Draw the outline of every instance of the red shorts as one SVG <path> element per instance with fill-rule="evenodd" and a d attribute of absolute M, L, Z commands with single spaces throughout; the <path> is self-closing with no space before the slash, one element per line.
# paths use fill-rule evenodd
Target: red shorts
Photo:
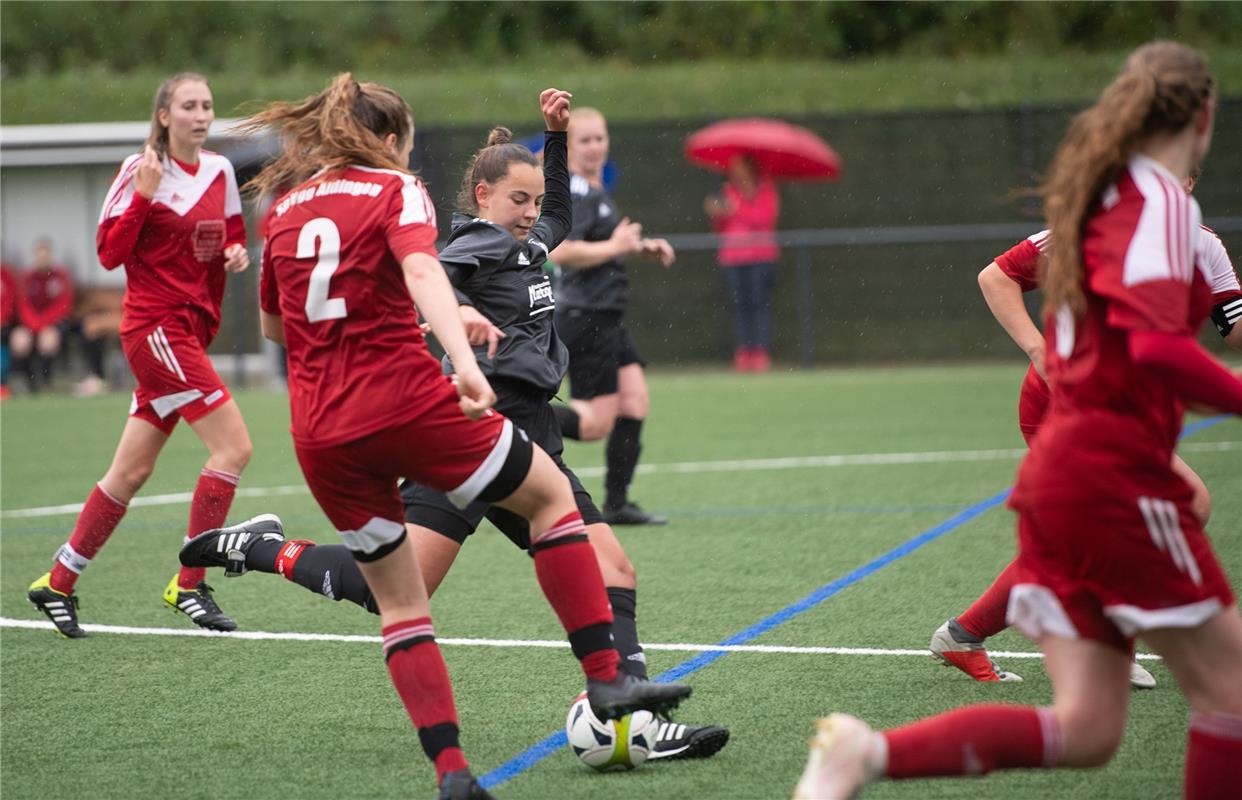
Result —
<path fill-rule="evenodd" d="M 180 418 L 194 422 L 227 402 L 232 397 L 206 354 L 207 336 L 193 318 L 170 316 L 156 325 L 131 332 L 122 337 L 122 347 L 138 384 L 130 409 L 130 415 L 148 422 L 167 434 L 171 433 Z"/>
<path fill-rule="evenodd" d="M 1190 488 L 1171 474 L 1167 490 L 1116 491 L 1059 499 L 1048 495 L 1024 498 L 1019 512 L 1017 574 L 1008 605 L 1008 621 L 1034 640 L 1046 634 L 1093 640 L 1130 652 L 1135 635 L 1155 628 L 1196 627 L 1235 602 L 1230 585 L 1197 518 L 1190 510 Z"/>
<path fill-rule="evenodd" d="M 312 494 L 351 550 L 370 554 L 404 534 L 404 507 L 398 489 L 398 480 L 404 477 L 443 492 L 461 509 L 468 505 L 497 477 L 506 460 L 516 430 L 509 420 L 495 412 L 475 422 L 462 415 L 456 392 L 447 381 L 436 402 L 416 419 L 384 429 L 344 444 L 318 448 L 295 443 L 297 458 Z"/>
<path fill-rule="evenodd" d="M 1047 384 L 1031 365 L 1022 384 L 1018 407 L 1018 414 L 1020 429 L 1025 441 L 1029 444 L 1045 418 L 1051 398 L 1050 390 Z"/>

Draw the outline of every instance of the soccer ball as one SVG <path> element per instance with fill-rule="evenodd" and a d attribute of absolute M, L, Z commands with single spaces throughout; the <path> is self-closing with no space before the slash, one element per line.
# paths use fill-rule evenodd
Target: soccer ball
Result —
<path fill-rule="evenodd" d="M 592 711 L 584 691 L 576 699 L 569 711 L 566 724 L 566 733 L 570 747 L 583 763 L 598 771 L 635 769 L 646 761 L 656 740 L 659 722 L 651 712 L 642 710 L 624 716 L 619 719 L 605 722 L 598 720 Z"/>

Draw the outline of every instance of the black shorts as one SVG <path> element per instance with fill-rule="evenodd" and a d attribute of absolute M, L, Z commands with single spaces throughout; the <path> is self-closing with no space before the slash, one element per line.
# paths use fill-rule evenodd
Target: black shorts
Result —
<path fill-rule="evenodd" d="M 517 514 L 481 501 L 476 501 L 463 510 L 458 508 L 442 493 L 417 483 L 406 481 L 400 485 L 406 522 L 428 528 L 459 543 L 464 543 L 486 517 L 519 548 L 529 549 L 530 533 L 527 520 Z M 491 383 L 498 396 L 496 409 L 522 430 L 551 457 L 568 479 L 584 523 L 588 525 L 603 522 L 603 516 L 580 480 L 565 464 L 562 459 L 563 443 L 559 425 L 553 414 L 547 393 L 526 383 L 493 379 Z"/>
<path fill-rule="evenodd" d="M 569 353 L 568 372 L 571 398 L 585 400 L 618 393 L 618 369 L 631 364 L 646 365 L 631 334 L 624 325 L 624 313 L 619 311 L 595 311 L 579 309 L 557 311 L 555 321 L 558 336 L 565 343 Z"/>

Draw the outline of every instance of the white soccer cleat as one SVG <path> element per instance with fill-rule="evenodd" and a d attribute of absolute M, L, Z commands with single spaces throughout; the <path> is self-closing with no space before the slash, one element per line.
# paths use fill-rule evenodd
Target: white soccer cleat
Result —
<path fill-rule="evenodd" d="M 929 649 L 934 659 L 945 666 L 953 666 L 979 682 L 1023 682 L 1021 677 L 998 666 L 990 657 L 981 641 L 959 641 L 950 629 L 951 620 L 941 625 L 935 632 L 929 645 Z"/>
<path fill-rule="evenodd" d="M 875 748 L 876 733 L 864 722 L 850 715 L 836 713 L 817 721 L 817 735 L 809 741 L 808 761 L 801 778 L 794 791 L 793 800 L 850 800 L 856 797 L 863 787 L 877 778 L 878 774 L 868 763 Z"/>
<path fill-rule="evenodd" d="M 1135 660 L 1130 663 L 1130 674 L 1129 678 L 1131 686 L 1135 688 L 1146 689 L 1150 689 L 1156 687 L 1156 681 L 1153 675 Z"/>

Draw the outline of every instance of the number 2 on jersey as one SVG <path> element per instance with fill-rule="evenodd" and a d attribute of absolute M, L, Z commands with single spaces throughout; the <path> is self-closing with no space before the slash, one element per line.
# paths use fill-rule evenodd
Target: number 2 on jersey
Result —
<path fill-rule="evenodd" d="M 328 294 L 331 280 L 340 263 L 340 237 L 338 228 L 330 218 L 321 217 L 310 220 L 302 227 L 298 237 L 297 254 L 298 259 L 317 257 L 317 262 L 310 276 L 308 292 L 305 304 L 305 311 L 309 322 L 317 322 L 347 317 L 346 301 L 343 297 L 330 298 Z"/>

